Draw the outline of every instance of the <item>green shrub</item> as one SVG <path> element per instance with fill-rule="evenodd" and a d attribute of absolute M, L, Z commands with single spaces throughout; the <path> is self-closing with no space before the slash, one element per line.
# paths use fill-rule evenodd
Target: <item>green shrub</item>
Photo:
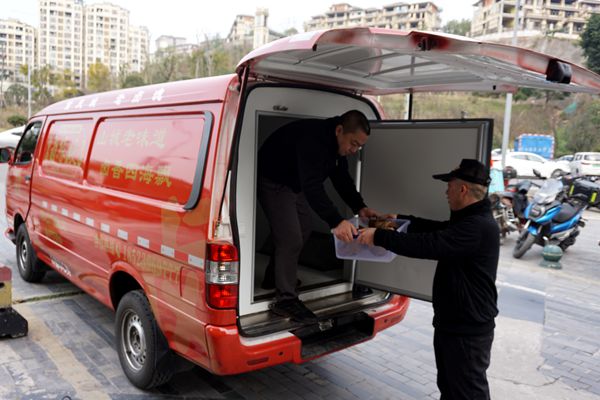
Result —
<path fill-rule="evenodd" d="M 15 114 L 16 115 L 12 115 L 7 118 L 7 121 L 11 126 L 16 127 L 24 125 L 28 122 L 26 117 L 21 115 Z"/>

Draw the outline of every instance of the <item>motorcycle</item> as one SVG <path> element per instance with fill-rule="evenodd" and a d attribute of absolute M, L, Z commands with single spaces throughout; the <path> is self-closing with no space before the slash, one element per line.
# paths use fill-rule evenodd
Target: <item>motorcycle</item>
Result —
<path fill-rule="evenodd" d="M 590 179 L 589 177 L 577 176 L 573 176 L 567 175 L 563 181 L 563 182 L 568 188 L 568 195 L 572 197 L 577 194 L 582 194 L 588 197 L 588 207 L 594 207 L 600 209 L 600 183 L 598 183 L 596 179 Z"/>
<path fill-rule="evenodd" d="M 526 208 L 524 214 L 527 221 L 521 233 L 513 250 L 513 258 L 520 258 L 535 244 L 543 246 L 548 243 L 558 245 L 563 251 L 575 243 L 576 238 L 580 232 L 580 227 L 584 227 L 585 223 L 582 219 L 582 215 L 587 206 L 588 198 L 582 194 L 576 194 L 569 198 L 561 179 L 551 178 L 546 180 L 534 196 L 532 201 Z M 541 177 L 538 172 L 536 176 Z"/>
<path fill-rule="evenodd" d="M 504 203 L 503 192 L 496 192 L 489 195 L 489 199 L 492 206 L 492 212 L 500 231 L 500 244 L 503 244 L 506 237 L 509 233 L 520 230 L 520 221 L 515 216 L 511 206 Z"/>

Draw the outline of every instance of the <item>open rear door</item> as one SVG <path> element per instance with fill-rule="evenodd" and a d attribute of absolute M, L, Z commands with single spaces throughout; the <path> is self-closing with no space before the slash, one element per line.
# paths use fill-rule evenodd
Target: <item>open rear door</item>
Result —
<path fill-rule="evenodd" d="M 475 158 L 489 166 L 493 128 L 493 120 L 489 119 L 471 120 L 383 121 L 373 121 L 369 141 L 362 151 L 361 192 L 368 206 L 382 212 L 417 216 L 434 220 L 448 220 L 449 210 L 445 194 L 446 183 L 433 179 L 431 175 L 447 172 L 458 166 L 462 158 Z M 421 260 L 399 256 L 389 263 L 382 263 L 358 261 L 355 270 L 356 283 L 424 300 L 431 301 L 432 284 L 437 261 Z"/>

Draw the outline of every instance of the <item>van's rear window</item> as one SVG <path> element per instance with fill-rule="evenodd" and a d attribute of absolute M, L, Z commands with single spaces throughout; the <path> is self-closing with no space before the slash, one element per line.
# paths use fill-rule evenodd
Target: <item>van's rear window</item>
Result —
<path fill-rule="evenodd" d="M 90 184 L 106 187 L 154 199 L 181 204 L 186 203 L 191 191 L 199 153 L 199 149 L 204 129 L 204 115 L 194 115 L 118 118 L 107 119 L 99 123 L 92 149 L 87 179 Z"/>

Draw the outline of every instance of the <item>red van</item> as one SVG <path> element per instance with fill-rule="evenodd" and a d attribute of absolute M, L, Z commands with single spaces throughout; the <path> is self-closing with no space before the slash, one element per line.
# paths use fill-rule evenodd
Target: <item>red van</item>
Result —
<path fill-rule="evenodd" d="M 372 338 L 379 332 L 403 320 L 411 297 L 430 300 L 435 262 L 398 257 L 388 264 L 337 260 L 329 228 L 314 215 L 313 233 L 300 258 L 301 299 L 320 317 L 319 325 L 304 326 L 268 312 L 275 293 L 259 288 L 271 249 L 268 225 L 256 198 L 256 157 L 259 146 L 278 126 L 300 118 L 327 118 L 356 108 L 373 120 L 371 138 L 359 156 L 349 159 L 357 186 L 370 207 L 383 211 L 408 213 L 443 219 L 448 213 L 443 184 L 430 178 L 433 173 L 450 169 L 463 157 L 476 158 L 489 164 L 493 120 L 481 119 L 387 121 L 372 95 L 454 90 L 510 91 L 522 86 L 554 90 L 599 93 L 600 77 L 584 69 L 532 51 L 439 34 L 359 28 L 306 33 L 278 40 L 252 52 L 240 62 L 236 74 L 99 93 L 55 103 L 32 117 L 16 150 L 2 149 L 2 159 L 9 164 L 6 200 L 8 235 L 15 244 L 18 270 L 25 281 L 40 282 L 49 266 L 116 312 L 117 349 L 125 374 L 138 388 L 149 388 L 165 382 L 190 361 L 216 374 L 236 374 L 287 362 L 300 363 Z M 332 198 L 349 218 L 352 214 L 330 188 Z M 359 284 L 372 289 L 357 295 L 352 288 Z"/>

